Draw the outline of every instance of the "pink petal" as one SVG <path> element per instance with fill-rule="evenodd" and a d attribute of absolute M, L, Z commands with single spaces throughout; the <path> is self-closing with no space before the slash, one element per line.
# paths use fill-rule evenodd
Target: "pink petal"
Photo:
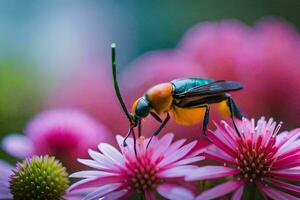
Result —
<path fill-rule="evenodd" d="M 114 162 L 119 164 L 123 166 L 125 165 L 124 157 L 123 156 L 119 151 L 109 144 L 103 143 L 102 143 L 98 145 L 99 150 L 107 157 L 111 159 Z"/>
<path fill-rule="evenodd" d="M 78 163 L 79 162 L 83 164 L 92 168 L 98 169 L 102 169 L 102 165 L 97 162 L 93 160 L 87 159 L 78 159 Z"/>
<path fill-rule="evenodd" d="M 293 168 L 295 169 L 288 169 L 273 171 L 269 172 L 269 174 L 275 176 L 273 177 L 277 177 L 289 180 L 300 181 L 300 169 L 297 169 Z"/>
<path fill-rule="evenodd" d="M 203 154 L 206 157 L 217 161 L 222 162 L 229 164 L 236 164 L 233 158 L 226 153 L 225 152 L 214 145 L 210 145 L 212 146 L 209 146 Z"/>
<path fill-rule="evenodd" d="M 299 194 L 300 194 L 300 186 L 287 183 L 274 179 L 270 179 L 273 184 L 277 186 L 285 189 L 288 190 L 295 192 Z"/>
<path fill-rule="evenodd" d="M 104 177 L 117 175 L 119 174 L 115 174 L 102 171 L 90 170 L 85 170 L 87 171 L 82 171 L 74 173 L 69 176 L 71 178 L 91 178 L 96 176 L 99 177 Z"/>
<path fill-rule="evenodd" d="M 296 197 L 286 193 L 272 188 L 268 186 L 264 186 L 263 184 L 257 183 L 256 183 L 259 189 L 269 197 L 272 199 L 277 200 L 298 200 L 300 199 Z"/>
<path fill-rule="evenodd" d="M 157 189 L 158 193 L 167 199 L 178 200 L 194 200 L 195 196 L 194 193 L 187 189 L 183 187 L 181 187 L 175 184 L 161 184 L 163 185 L 159 185 Z"/>
<path fill-rule="evenodd" d="M 174 166 L 184 165 L 200 161 L 205 159 L 205 157 L 203 156 L 195 156 L 193 157 L 184 159 L 177 162 L 176 162 Z"/>
<path fill-rule="evenodd" d="M 197 166 L 189 165 L 185 165 L 183 166 L 179 166 L 170 168 L 158 173 L 157 175 L 158 177 L 167 178 L 181 177 L 185 176 L 193 171 L 198 168 Z"/>
<path fill-rule="evenodd" d="M 179 140 L 178 140 L 170 145 L 166 152 L 165 151 L 165 156 L 167 157 L 171 154 L 178 149 L 185 143 L 186 139 L 181 139 Z"/>
<path fill-rule="evenodd" d="M 296 129 L 291 131 L 287 134 L 287 135 L 283 137 L 281 141 L 276 145 L 279 149 L 276 155 L 280 155 L 283 151 L 284 153 L 285 148 L 289 146 L 289 144 L 293 142 L 297 139 L 299 138 L 300 134 L 300 129 Z"/>
<path fill-rule="evenodd" d="M 172 134 L 166 134 L 166 135 L 162 137 L 159 141 L 159 142 L 156 143 L 154 149 L 155 149 L 154 153 L 152 157 L 153 161 L 157 161 L 155 160 L 161 155 L 165 153 L 165 152 L 169 147 L 174 137 L 174 135 Z"/>
<path fill-rule="evenodd" d="M 244 185 L 241 185 L 239 189 L 238 189 L 233 193 L 232 200 L 241 200 L 243 193 Z"/>
<path fill-rule="evenodd" d="M 197 142 L 195 141 L 185 145 L 179 149 L 174 151 L 172 154 L 168 155 L 169 156 L 164 158 L 166 159 L 161 160 L 163 161 L 159 163 L 160 168 L 161 167 L 163 167 L 167 165 L 177 161 L 178 160 L 182 158 L 190 152 L 196 144 Z"/>
<path fill-rule="evenodd" d="M 228 176 L 237 174 L 241 171 L 239 170 L 221 166 L 205 166 L 203 167 L 199 167 L 199 168 L 194 170 L 187 175 L 185 179 L 188 181 L 201 180 L 209 179 L 213 179 Z"/>
<path fill-rule="evenodd" d="M 156 199 L 155 195 L 151 192 L 149 191 L 145 191 L 145 194 L 144 192 L 146 199 L 147 200 L 156 200 Z"/>
<path fill-rule="evenodd" d="M 90 156 L 92 158 L 97 162 L 99 163 L 99 167 L 101 167 L 103 169 L 111 169 L 111 170 L 116 168 L 115 163 L 110 159 L 105 156 L 99 152 L 97 152 L 93 150 L 89 149 L 88 152 L 88 153 Z"/>
<path fill-rule="evenodd" d="M 23 159 L 33 154 L 34 148 L 31 140 L 27 137 L 23 135 L 19 134 L 11 134 L 9 135 L 3 139 L 2 144 L 4 150 L 11 155 L 18 158 Z"/>
<path fill-rule="evenodd" d="M 77 182 L 72 185 L 68 188 L 68 191 L 71 192 L 75 190 L 84 189 L 94 187 L 99 187 L 107 184 L 109 185 L 115 183 L 119 183 L 123 181 L 122 177 L 116 176 L 103 177 L 99 176 L 100 177 L 96 177 L 84 179 Z"/>
<path fill-rule="evenodd" d="M 197 196 L 196 200 L 205 200 L 217 198 L 223 196 L 236 190 L 242 186 L 244 184 L 243 181 L 236 181 L 230 180 L 232 181 L 229 181 L 214 187 L 213 188 L 208 190 L 204 192 L 198 196 Z"/>
<path fill-rule="evenodd" d="M 115 184 L 108 184 L 97 188 L 94 192 L 90 193 L 83 198 L 82 200 L 93 200 L 98 199 L 106 195 L 107 194 L 116 190 L 122 185 L 118 183 L 113 183 Z"/>
<path fill-rule="evenodd" d="M 230 146 L 229 146 L 223 142 L 220 138 L 215 135 L 215 133 L 209 130 L 207 132 L 208 137 L 213 140 L 214 144 L 224 151 L 225 152 L 232 157 L 236 157 L 236 153 L 234 149 Z"/>
<path fill-rule="evenodd" d="M 105 196 L 103 199 L 104 200 L 115 200 L 119 199 L 119 198 L 127 195 L 128 191 L 129 190 L 124 189 L 123 190 L 115 191 L 117 192 L 112 192 L 106 195 Z"/>

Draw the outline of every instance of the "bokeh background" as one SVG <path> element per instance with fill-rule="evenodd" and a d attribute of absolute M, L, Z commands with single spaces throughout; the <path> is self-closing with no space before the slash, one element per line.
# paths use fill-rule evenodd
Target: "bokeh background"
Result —
<path fill-rule="evenodd" d="M 177 0 L 159 1 L 117 1 L 113 0 L 93 1 L 66 1 L 46 1 L 30 0 L 26 1 L 2 0 L 0 4 L 0 139 L 11 133 L 23 133 L 29 121 L 40 112 L 60 108 L 70 108 L 82 110 L 109 129 L 112 134 L 125 134 L 128 128 L 126 120 L 114 95 L 110 70 L 110 43 L 117 43 L 118 74 L 123 95 L 128 106 L 149 87 L 159 82 L 169 81 L 173 78 L 191 76 L 239 80 L 249 86 L 240 95 L 235 94 L 238 103 L 247 116 L 273 116 L 277 121 L 284 120 L 284 127 L 288 129 L 300 126 L 299 76 L 300 38 L 298 32 L 300 25 L 300 2 L 295 0 L 252 0 L 202 1 L 196 0 L 185 2 Z M 200 125 L 187 129 L 170 124 L 164 132 L 177 130 L 180 137 L 200 135 Z M 206 32 L 192 34 L 189 30 L 204 24 L 209 25 Z M 149 119 L 145 124 L 145 134 L 150 135 L 156 124 Z M 248 55 L 264 55 L 271 52 L 267 59 L 256 57 L 251 60 Z M 246 58 L 238 56 L 238 63 L 235 56 L 237 52 L 245 52 Z M 8 160 L 14 161 L 2 150 L 0 156 Z M 193 46 L 200 38 L 204 38 L 199 48 Z M 234 46 L 234 56 L 225 54 L 232 51 Z M 215 25 L 224 22 L 223 26 Z M 268 47 L 262 49 L 261 44 Z M 258 73 L 251 77 L 252 72 Z M 248 49 L 253 53 L 247 54 Z M 197 56 L 198 51 L 203 53 Z M 250 98 L 247 93 L 253 94 Z"/>

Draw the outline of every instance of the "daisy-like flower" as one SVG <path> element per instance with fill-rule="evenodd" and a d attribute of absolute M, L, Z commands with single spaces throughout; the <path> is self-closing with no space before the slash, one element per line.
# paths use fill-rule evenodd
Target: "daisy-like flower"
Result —
<path fill-rule="evenodd" d="M 166 193 L 163 187 L 176 187 L 183 181 L 183 177 L 198 167 L 190 164 L 204 159 L 199 155 L 204 149 L 194 141 L 184 145 L 185 138 L 172 143 L 173 134 L 167 134 L 160 139 L 154 139 L 146 151 L 146 145 L 149 139 L 144 140 L 140 138 L 137 145 L 137 157 L 134 152 L 134 148 L 133 139 L 129 138 L 126 147 L 122 147 L 123 137 L 119 136 L 116 137 L 121 150 L 120 152 L 109 144 L 103 143 L 98 146 L 100 152 L 89 150 L 92 160 L 86 159 L 79 159 L 80 162 L 96 170 L 82 171 L 72 174 L 71 177 L 76 178 L 84 178 L 73 185 L 68 189 L 71 191 L 89 188 L 95 188 L 94 191 L 87 195 L 83 200 L 92 200 L 102 198 L 111 200 L 116 199 L 126 199 L 137 193 L 143 194 L 147 200 L 152 200 L 156 199 L 154 191 L 156 191 L 161 195 L 166 197 Z"/>
<path fill-rule="evenodd" d="M 207 136 L 215 143 L 204 152 L 205 157 L 209 158 L 216 161 L 224 163 L 224 166 L 204 166 L 192 171 L 185 179 L 190 181 L 201 180 L 209 180 L 218 179 L 223 177 L 227 177 L 226 182 L 203 192 L 197 199 L 214 199 L 233 192 L 232 199 L 242 199 L 244 187 L 248 186 L 259 190 L 261 194 L 267 196 L 272 199 L 299 199 L 300 195 L 300 186 L 292 182 L 300 182 L 300 129 L 296 129 L 289 132 L 286 131 L 278 134 L 281 124 L 276 125 L 272 118 L 268 122 L 263 118 L 259 119 L 256 126 L 255 121 L 244 118 L 239 127 L 241 137 L 239 137 L 235 130 L 225 122 L 221 122 L 220 124 L 216 124 L 217 128 L 215 132 L 208 131 Z"/>

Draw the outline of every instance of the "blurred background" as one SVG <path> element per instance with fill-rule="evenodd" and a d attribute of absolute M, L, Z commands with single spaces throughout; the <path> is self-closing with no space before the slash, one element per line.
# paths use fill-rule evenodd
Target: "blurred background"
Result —
<path fill-rule="evenodd" d="M 119 134 L 123 135 L 127 132 L 128 124 L 115 97 L 111 79 L 110 54 L 110 44 L 114 41 L 117 45 L 118 73 L 122 92 L 128 107 L 152 85 L 181 77 L 204 77 L 237 80 L 245 84 L 245 90 L 234 94 L 237 103 L 248 117 L 272 116 L 278 121 L 284 121 L 284 129 L 299 127 L 300 123 L 299 77 L 300 73 L 300 38 L 298 32 L 300 25 L 299 2 L 294 0 L 251 0 L 203 1 L 195 0 L 183 3 L 179 0 L 161 1 L 102 1 L 84 0 L 46 1 L 30 0 L 26 1 L 2 0 L 0 4 L 0 139 L 11 133 L 24 133 L 27 125 L 34 116 L 43 111 L 55 109 L 78 109 L 95 119 L 105 127 L 112 135 Z M 164 132 L 176 130 L 179 138 L 189 136 L 193 139 L 201 134 L 201 125 L 187 128 L 170 123 Z M 145 124 L 145 135 L 149 135 L 158 124 L 149 119 Z M 8 155 L 1 150 L 0 156 L 9 159 Z"/>

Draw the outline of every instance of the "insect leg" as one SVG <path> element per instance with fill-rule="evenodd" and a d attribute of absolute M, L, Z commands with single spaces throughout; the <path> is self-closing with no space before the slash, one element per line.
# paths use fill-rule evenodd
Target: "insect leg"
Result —
<path fill-rule="evenodd" d="M 141 120 L 139 120 L 138 123 L 138 138 L 142 137 L 141 136 L 142 128 Z"/>
<path fill-rule="evenodd" d="M 203 123 L 202 132 L 203 130 L 203 135 L 206 136 L 207 124 L 208 126 L 209 120 L 209 107 L 207 104 L 206 106 L 202 106 L 205 107 L 205 113 Z"/>
<path fill-rule="evenodd" d="M 163 122 L 159 116 L 155 113 L 154 112 L 150 112 L 151 116 L 156 120 L 161 123 Z"/>
<path fill-rule="evenodd" d="M 232 98 L 230 97 L 232 96 L 228 96 L 228 99 L 227 104 L 229 108 L 230 112 L 230 116 L 234 125 L 236 131 L 239 137 L 241 137 L 240 133 L 233 118 L 234 114 L 234 106 L 235 104 Z"/>
<path fill-rule="evenodd" d="M 148 143 L 146 148 L 148 148 L 148 147 L 154 136 L 157 136 L 163 128 L 167 123 L 169 121 L 170 117 L 169 113 L 167 113 L 167 115 L 165 119 L 161 124 L 159 127 L 154 133 L 151 137 Z"/>
<path fill-rule="evenodd" d="M 131 129 L 131 132 L 133 136 L 134 147 L 134 151 L 137 158 L 136 142 L 136 138 L 134 130 L 135 129 Z"/>

